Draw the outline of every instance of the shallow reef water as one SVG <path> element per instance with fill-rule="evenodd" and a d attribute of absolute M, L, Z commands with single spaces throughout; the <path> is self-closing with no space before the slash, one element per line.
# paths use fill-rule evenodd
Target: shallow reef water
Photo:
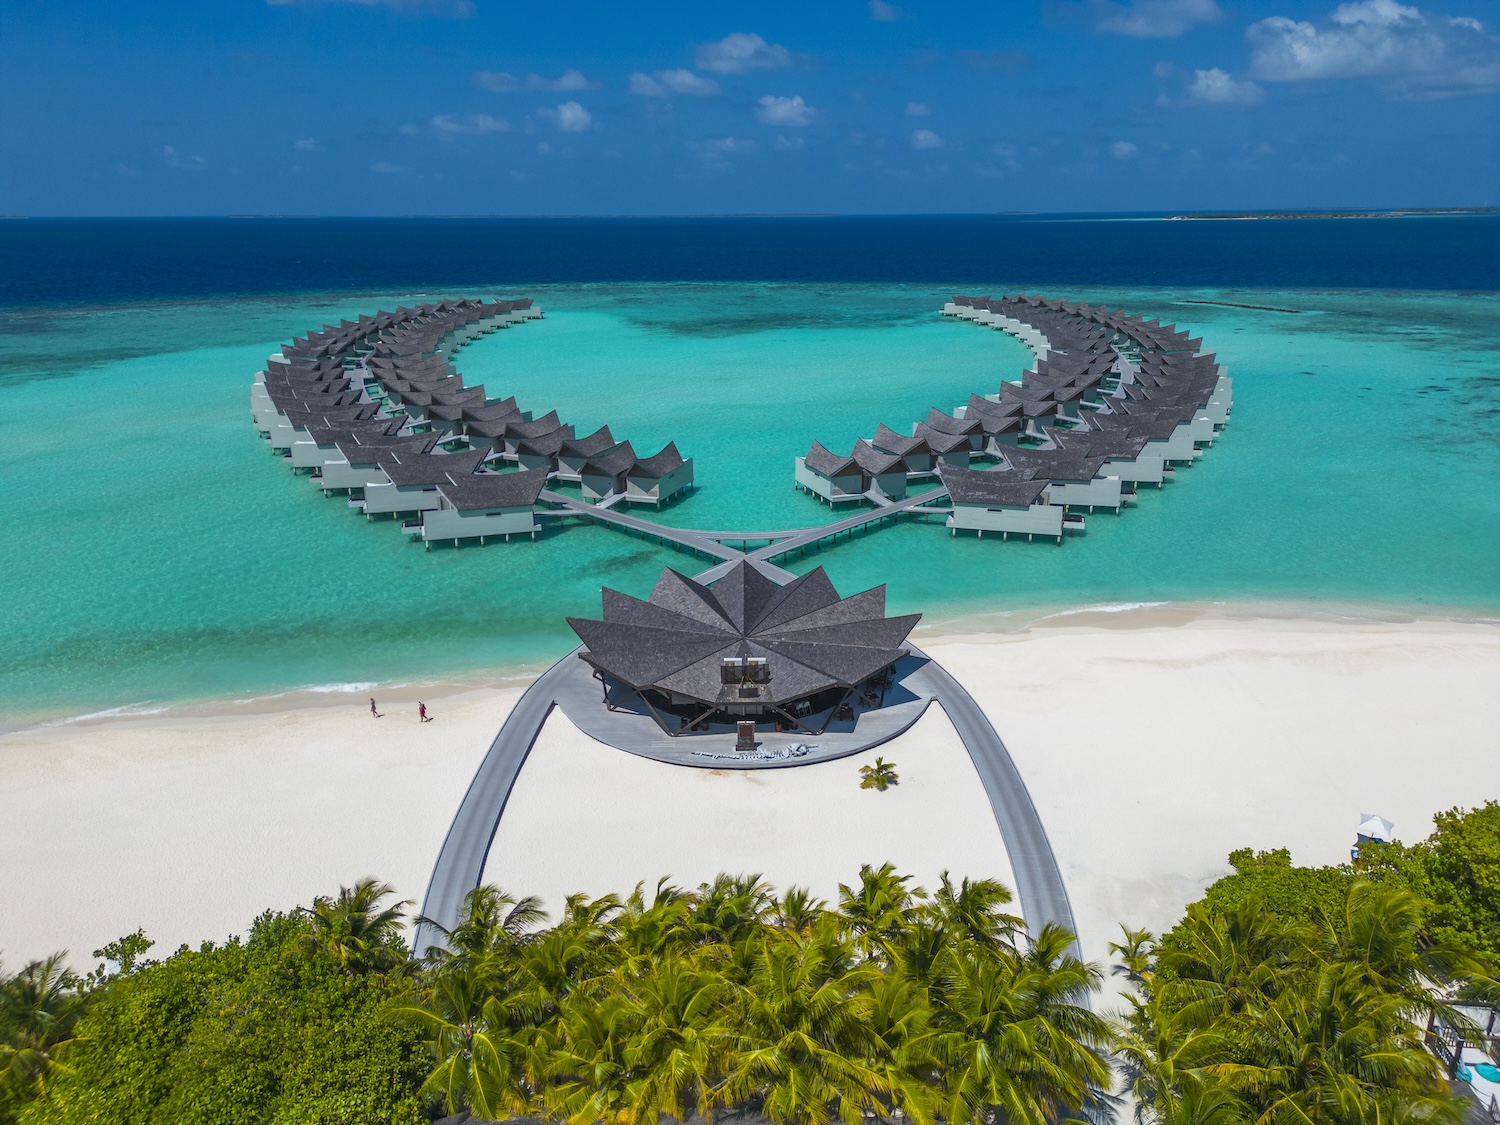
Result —
<path fill-rule="evenodd" d="M 572 523 L 533 542 L 424 551 L 388 522 L 369 523 L 270 456 L 250 425 L 247 388 L 268 351 L 297 332 L 350 315 L 446 293 L 535 296 L 547 318 L 482 338 L 457 356 L 464 377 L 539 413 L 554 408 L 584 434 L 603 424 L 647 455 L 671 439 L 696 462 L 697 492 L 659 514 L 663 523 L 714 528 L 790 527 L 830 521 L 830 511 L 791 487 L 792 460 L 815 438 L 839 451 L 883 422 L 904 432 L 932 406 L 948 409 L 1019 374 L 1030 354 L 1007 335 L 938 315 L 953 286 L 884 283 L 638 282 L 314 293 L 16 307 L 0 311 L 0 457 L 10 504 L 0 554 L 10 612 L 0 662 L 0 709 L 13 720 L 136 704 L 544 666 L 574 643 L 563 616 L 596 614 L 601 584 L 643 596 L 664 564 L 692 573 L 708 563 L 607 529 Z M 922 611 L 933 621 L 1106 603 L 1267 602 L 1385 607 L 1393 611 L 1490 615 L 1500 610 L 1500 293 L 1459 291 L 1070 286 L 1047 289 L 1188 325 L 1234 377 L 1235 413 L 1216 445 L 1164 489 L 1144 491 L 1122 516 L 1100 512 L 1063 545 L 951 538 L 939 520 L 883 528 L 786 563 L 793 571 L 823 564 L 844 593 L 886 582 L 892 612 Z M 1000 275 L 985 292 L 1040 289 Z"/>

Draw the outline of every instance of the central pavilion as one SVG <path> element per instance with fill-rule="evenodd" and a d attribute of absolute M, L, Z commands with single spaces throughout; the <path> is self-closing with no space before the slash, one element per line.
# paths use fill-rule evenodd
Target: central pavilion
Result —
<path fill-rule="evenodd" d="M 751 720 L 816 734 L 857 699 L 868 707 L 882 701 L 894 665 L 909 653 L 904 643 L 921 615 L 886 617 L 884 585 L 842 599 L 821 567 L 780 587 L 743 560 L 710 587 L 668 568 L 646 601 L 603 588 L 603 620 L 567 618 L 586 647 L 578 656 L 592 666 L 611 709 L 639 701 L 668 735 L 706 731 L 712 724 Z"/>

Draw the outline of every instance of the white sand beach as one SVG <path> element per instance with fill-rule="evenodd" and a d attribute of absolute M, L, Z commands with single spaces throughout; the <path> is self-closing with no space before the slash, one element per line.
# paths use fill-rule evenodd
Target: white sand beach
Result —
<path fill-rule="evenodd" d="M 1064 871 L 1087 956 L 1102 958 L 1121 921 L 1161 929 L 1221 873 L 1231 848 L 1288 846 L 1300 864 L 1346 859 L 1359 813 L 1380 812 L 1406 841 L 1427 835 L 1434 812 L 1500 795 L 1500 627 L 1490 623 L 1342 621 L 1291 617 L 1244 619 L 1171 609 L 1055 617 L 1022 632 L 917 637 L 984 705 L 1024 775 Z M 249 706 L 225 704 L 32 728 L 0 737 L 0 957 L 9 966 L 63 947 L 86 966 L 90 949 L 143 925 L 160 951 L 244 930 L 262 908 L 286 908 L 371 873 L 418 901 L 451 816 L 520 686 L 500 687 L 420 688 L 436 721 L 418 724 L 415 688 L 378 691 L 386 718 L 370 719 L 366 696 L 297 695 Z M 664 766 L 599 746 L 555 714 L 520 777 L 490 857 L 488 874 L 514 892 L 542 894 L 555 907 L 566 890 L 621 891 L 665 873 L 691 884 L 720 870 L 755 871 L 829 895 L 863 863 L 892 860 L 930 886 L 940 869 L 1010 878 L 988 805 L 952 727 L 935 707 L 913 731 L 878 751 L 898 764 L 902 784 L 885 794 L 857 789 L 859 758 L 781 771 L 708 771 Z"/>

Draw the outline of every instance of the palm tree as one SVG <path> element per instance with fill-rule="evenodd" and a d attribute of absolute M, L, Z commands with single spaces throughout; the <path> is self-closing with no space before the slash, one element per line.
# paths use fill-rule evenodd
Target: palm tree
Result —
<path fill-rule="evenodd" d="M 330 955 L 351 975 L 371 971 L 387 971 L 405 962 L 406 952 L 400 938 L 405 906 L 412 905 L 406 900 L 381 909 L 380 903 L 395 892 L 388 884 L 367 878 L 350 887 L 341 887 L 337 899 L 319 896 L 311 907 L 301 910 L 309 923 L 309 932 L 303 936 L 303 946 L 310 953 L 324 952 Z"/>
<path fill-rule="evenodd" d="M 1070 955 L 1074 935 L 1049 923 L 1026 949 L 986 958 L 955 958 L 951 978 L 934 1012 L 934 1021 L 948 1032 L 945 1042 L 947 1121 L 960 1125 L 989 1120 L 998 1113 L 1014 1125 L 1046 1125 L 1095 1105 L 1111 1074 L 1104 1055 L 1113 1038 L 1107 1023 L 1083 1005 L 1087 994 L 1099 988 L 1100 971 Z"/>
<path fill-rule="evenodd" d="M 980 947 L 993 950 L 1002 943 L 1013 944 L 1017 935 L 1024 932 L 1024 921 L 1019 917 L 999 910 L 1013 901 L 1011 891 L 996 879 L 972 880 L 965 876 L 956 887 L 952 882 L 948 871 L 943 871 L 933 903 L 934 911 L 946 926 Z"/>
<path fill-rule="evenodd" d="M 512 951 L 526 940 L 529 934 L 546 916 L 540 900 L 531 896 L 516 899 L 491 884 L 475 888 L 466 895 L 458 922 L 451 930 L 422 915 L 416 919 L 417 923 L 431 925 L 445 936 L 445 945 L 433 947 L 428 956 L 431 961 L 440 962 L 456 957 L 478 958 Z"/>
<path fill-rule="evenodd" d="M 420 1088 L 423 1096 L 441 1099 L 448 1114 L 467 1111 L 480 1118 L 495 1120 L 511 1114 L 523 1114 L 531 1108 L 535 1070 L 527 1006 L 516 994 L 496 995 L 494 978 L 482 964 L 453 960 L 434 976 L 429 988 L 392 1008 L 392 1018 L 421 1032 L 436 1065 Z"/>
<path fill-rule="evenodd" d="M 919 887 L 908 887 L 911 877 L 898 874 L 893 864 L 887 862 L 876 869 L 867 864 L 861 867 L 859 887 L 853 889 L 840 883 L 839 912 L 857 936 L 861 950 L 868 958 L 885 942 L 915 918 L 917 901 L 927 898 L 927 892 Z"/>
<path fill-rule="evenodd" d="M 1154 935 L 1146 929 L 1132 930 L 1122 923 L 1121 928 L 1124 941 L 1120 943 L 1109 942 L 1109 950 L 1121 959 L 1111 970 L 1116 975 L 1123 974 L 1131 983 L 1140 983 L 1145 981 L 1150 970 L 1151 955 L 1155 940 Z"/>
<path fill-rule="evenodd" d="M 13 976 L 0 975 L 0 1115 L 13 1106 L 46 1094 L 53 1076 L 63 1067 L 63 1062 L 74 1039 L 74 1028 L 86 1005 L 80 978 L 64 966 L 65 953 L 58 953 L 29 963 Z"/>
<path fill-rule="evenodd" d="M 780 928 L 807 935 L 816 922 L 827 910 L 827 903 L 820 899 L 816 899 L 808 889 L 793 886 L 789 888 L 783 896 L 772 908 L 770 918 Z"/>
<path fill-rule="evenodd" d="M 873 764 L 860 767 L 861 782 L 860 787 L 864 789 L 872 788 L 882 792 L 899 783 L 899 779 L 893 763 L 886 762 L 882 757 L 878 756 Z"/>
<path fill-rule="evenodd" d="M 835 1116 L 848 1125 L 862 1125 L 866 1112 L 879 1112 L 891 1090 L 888 1077 L 867 1062 L 877 1045 L 871 1025 L 870 985 L 879 975 L 879 969 L 856 959 L 852 943 L 841 931 L 837 918 L 821 919 L 807 937 L 770 930 L 759 947 L 748 985 L 737 989 L 731 1023 L 735 1033 L 732 1049 L 726 1054 L 724 1080 L 704 1099 L 708 1108 L 750 1104 L 778 1125 L 825 1125 Z"/>

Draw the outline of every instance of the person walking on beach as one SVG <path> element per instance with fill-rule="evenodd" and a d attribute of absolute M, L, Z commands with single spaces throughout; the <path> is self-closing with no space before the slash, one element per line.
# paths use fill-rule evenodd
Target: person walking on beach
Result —
<path fill-rule="evenodd" d="M 370 710 L 372 717 L 377 718 L 377 719 L 383 716 L 378 712 L 375 699 L 371 696 L 370 701 Z"/>
<path fill-rule="evenodd" d="M 424 702 L 419 702 L 419 716 L 420 722 L 426 722 L 431 721 L 427 713 L 427 710 Z"/>

